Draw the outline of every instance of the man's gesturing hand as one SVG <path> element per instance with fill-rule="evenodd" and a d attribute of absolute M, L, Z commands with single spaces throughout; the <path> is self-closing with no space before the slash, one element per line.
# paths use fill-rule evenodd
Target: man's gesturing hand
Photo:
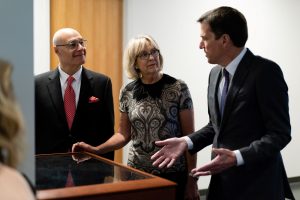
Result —
<path fill-rule="evenodd" d="M 234 152 L 228 149 L 221 148 L 219 149 L 215 149 L 215 148 L 212 150 L 215 155 L 216 153 L 216 157 L 208 163 L 202 166 L 203 167 L 196 168 L 191 171 L 191 176 L 195 177 L 211 175 L 219 173 L 224 171 L 231 167 L 236 165 L 236 157 Z"/>
<path fill-rule="evenodd" d="M 151 158 L 154 162 L 153 161 L 153 166 L 157 166 L 160 168 L 162 168 L 167 167 L 167 168 L 171 167 L 179 156 L 182 155 L 187 148 L 187 144 L 184 138 L 171 138 L 161 141 L 157 141 L 154 143 L 158 146 L 162 147 L 159 151 L 154 154 Z"/>

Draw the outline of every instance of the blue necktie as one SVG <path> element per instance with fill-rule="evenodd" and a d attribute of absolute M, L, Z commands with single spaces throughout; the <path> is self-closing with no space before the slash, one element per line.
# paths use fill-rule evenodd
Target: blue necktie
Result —
<path fill-rule="evenodd" d="M 225 79 L 225 81 L 221 96 L 221 104 L 220 108 L 221 112 L 221 116 L 223 116 L 224 107 L 225 107 L 226 98 L 228 90 L 229 84 L 229 73 L 224 67 L 223 71 L 223 75 Z"/>

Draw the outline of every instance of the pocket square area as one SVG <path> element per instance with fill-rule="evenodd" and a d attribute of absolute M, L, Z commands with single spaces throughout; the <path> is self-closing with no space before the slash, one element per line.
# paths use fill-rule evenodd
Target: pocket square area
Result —
<path fill-rule="evenodd" d="M 89 103 L 94 103 L 99 101 L 99 98 L 95 97 L 96 96 L 91 96 L 89 99 Z"/>

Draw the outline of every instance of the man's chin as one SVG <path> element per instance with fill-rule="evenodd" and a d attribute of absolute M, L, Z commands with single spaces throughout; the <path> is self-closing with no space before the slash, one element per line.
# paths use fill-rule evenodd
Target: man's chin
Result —
<path fill-rule="evenodd" d="M 207 62 L 210 64 L 215 64 L 217 63 L 212 60 L 208 59 Z"/>
<path fill-rule="evenodd" d="M 80 65 L 81 65 L 85 64 L 86 60 L 85 57 L 77 57 L 78 62 L 76 62 Z"/>
<path fill-rule="evenodd" d="M 210 64 L 215 64 L 209 59 L 207 59 L 207 62 Z"/>

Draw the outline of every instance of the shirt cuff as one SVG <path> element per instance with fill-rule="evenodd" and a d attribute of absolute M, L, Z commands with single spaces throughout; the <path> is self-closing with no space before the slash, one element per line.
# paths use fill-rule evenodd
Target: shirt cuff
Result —
<path fill-rule="evenodd" d="M 239 150 L 235 150 L 234 152 L 236 156 L 237 162 L 237 166 L 239 166 L 244 164 L 244 160 L 242 156 L 240 151 Z"/>
<path fill-rule="evenodd" d="M 193 143 L 191 139 L 187 136 L 184 136 L 183 138 L 186 142 L 188 146 L 188 150 L 191 150 L 193 147 Z"/>

